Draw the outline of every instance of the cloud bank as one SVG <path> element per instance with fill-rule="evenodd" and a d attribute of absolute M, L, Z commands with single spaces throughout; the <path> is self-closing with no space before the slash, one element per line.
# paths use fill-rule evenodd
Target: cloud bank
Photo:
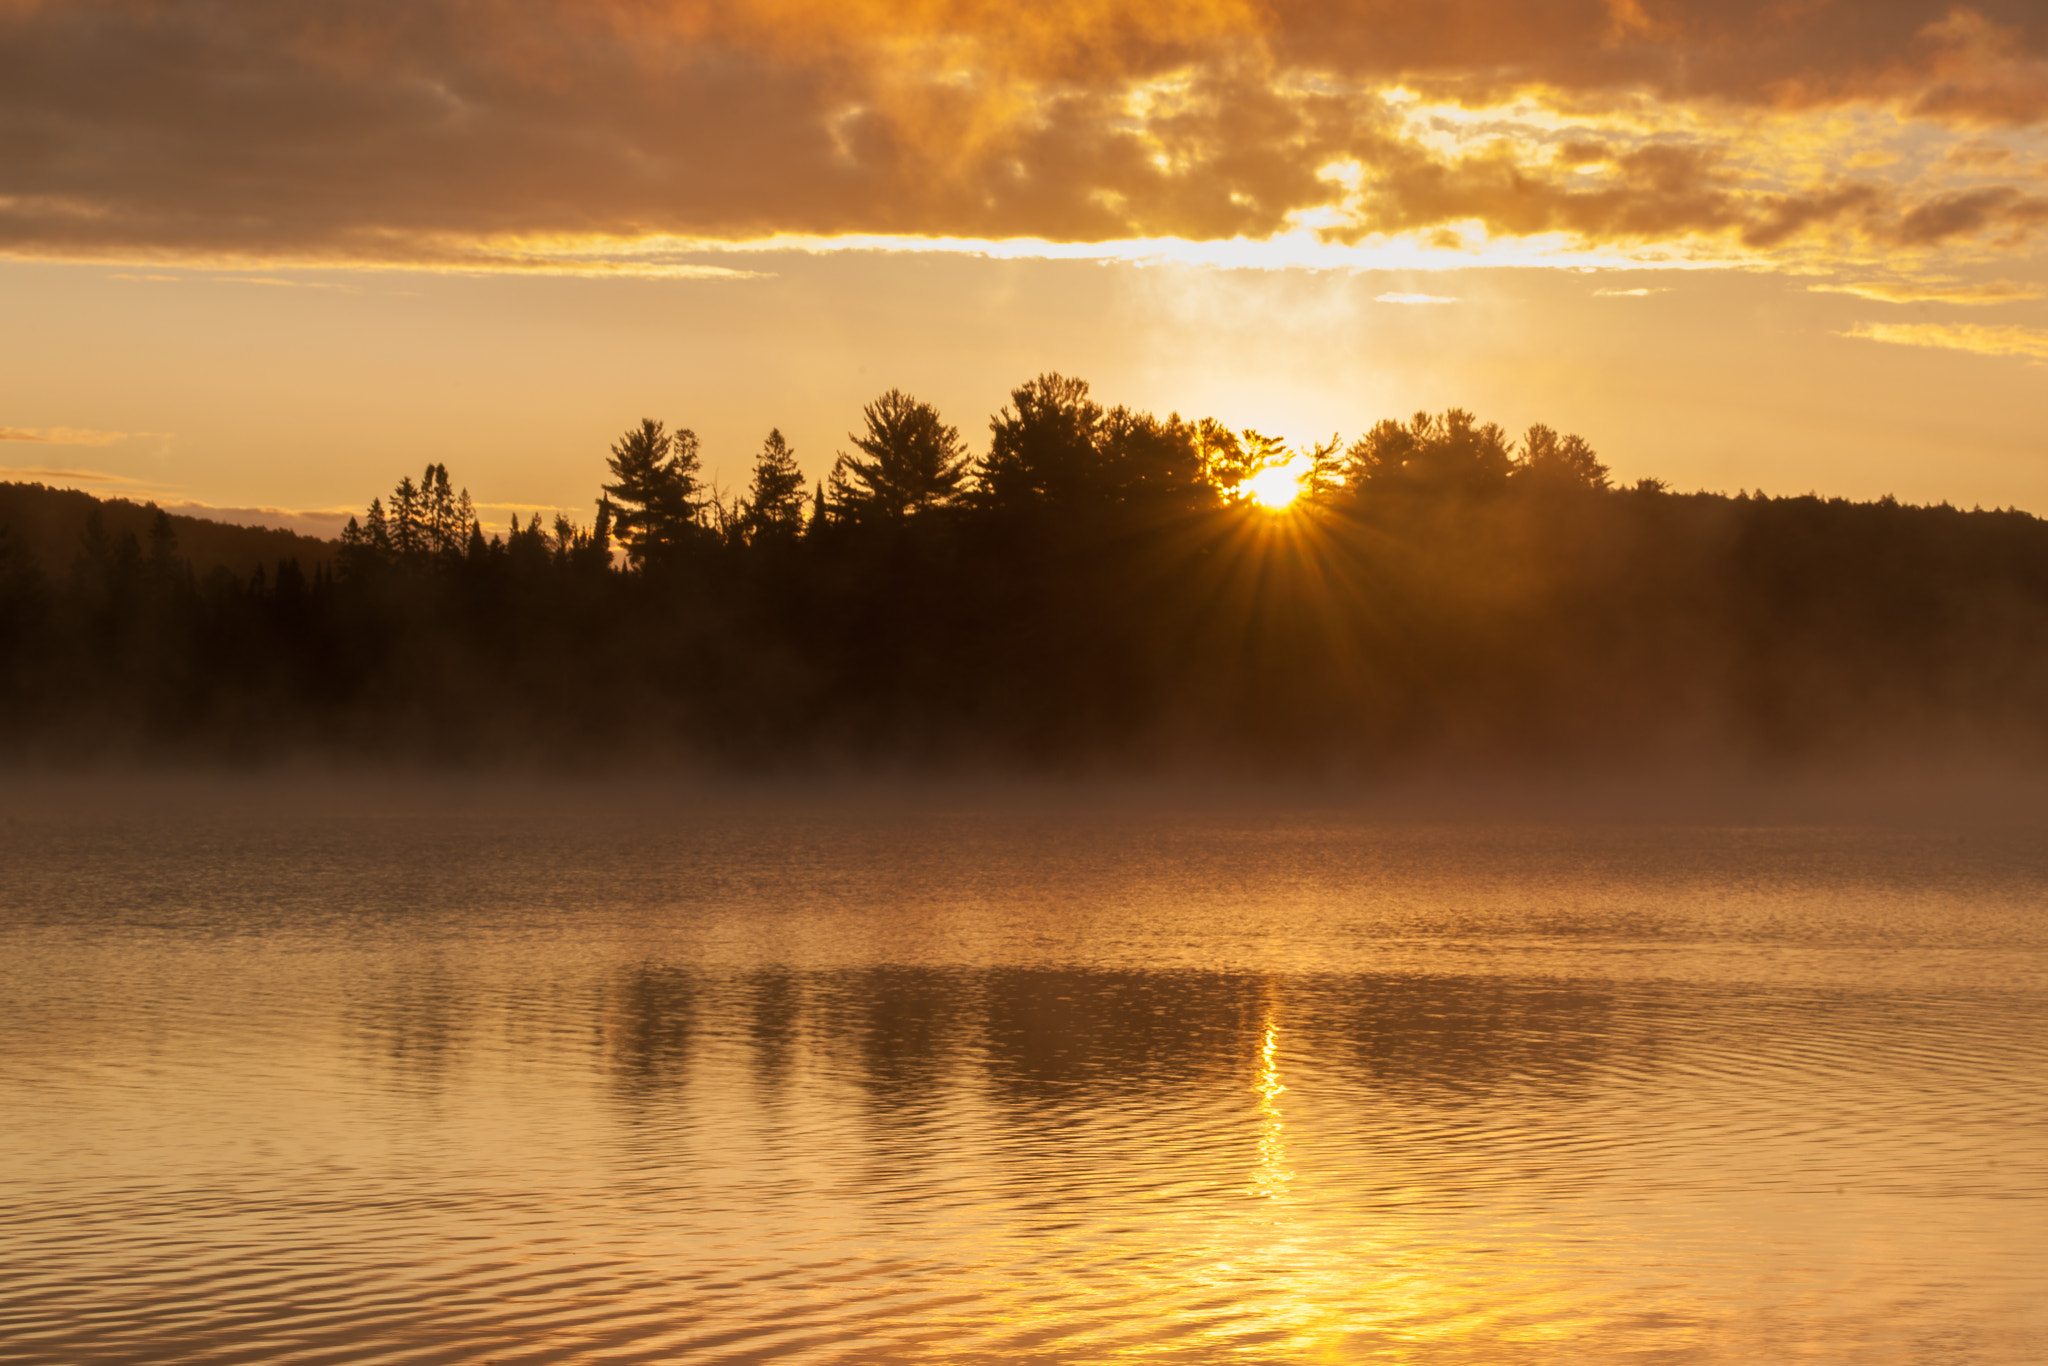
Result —
<path fill-rule="evenodd" d="M 2048 232 L 2048 11 L 2035 0 L 1589 0 L 1059 0 L 1029 7 L 1005 0 L 307 0 L 0 0 L 0 251 L 20 256 L 213 262 L 272 260 L 595 271 L 636 269 L 629 244 L 656 236 L 708 247 L 772 238 L 1211 242 L 1306 234 L 1337 247 L 1396 240 L 1469 255 L 1500 239 L 1541 239 L 1673 259 L 1836 263 L 2008 252 Z"/>

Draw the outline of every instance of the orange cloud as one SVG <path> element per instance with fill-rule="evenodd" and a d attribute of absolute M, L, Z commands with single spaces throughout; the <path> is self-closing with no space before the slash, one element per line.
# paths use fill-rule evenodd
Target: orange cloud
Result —
<path fill-rule="evenodd" d="M 1981 140 L 1990 127 L 2024 140 L 2048 113 L 2048 15 L 2035 0 L 1862 0 L 1861 4 L 1743 0 L 1073 0 L 315 0 L 284 6 L 225 6 L 203 0 L 11 0 L 0 17 L 0 252 L 211 265 L 294 260 L 477 268 L 626 269 L 529 245 L 661 235 L 734 242 L 788 234 L 1094 241 L 1261 238 L 1306 226 L 1338 243 L 1396 234 L 1464 243 L 1468 224 L 1499 237 L 1561 234 L 1586 243 L 1663 244 L 1701 240 L 1754 256 L 1830 241 L 1877 251 L 2007 247 L 2048 227 L 2048 199 L 2021 186 L 2021 163 Z M 1916 143 L 1853 163 L 1905 169 L 1852 176 L 1826 121 L 1801 111 L 1884 108 L 1953 161 L 1918 155 Z"/>
<path fill-rule="evenodd" d="M 2048 118 L 2048 59 L 2044 59 L 2039 42 L 2039 13 L 2034 16 L 2035 32 L 2030 35 L 2020 27 L 1996 24 L 1975 9 L 1958 8 L 1920 35 L 1935 52 L 1909 106 L 1914 115 L 1953 118 L 1970 124 L 2026 124 Z"/>
<path fill-rule="evenodd" d="M 1893 344 L 1959 350 L 1987 355 L 2028 358 L 2036 362 L 2048 362 L 2048 330 L 2018 326 L 1987 326 L 1972 324 L 1888 324 L 1864 323 L 1839 335 Z"/>
<path fill-rule="evenodd" d="M 1984 306 L 2036 300 L 2048 295 L 2048 288 L 2008 280 L 1968 281 L 1936 279 L 1932 280 L 1879 280 L 1818 284 L 1807 287 L 1814 292 L 1841 293 L 1881 302 L 1902 304 L 1921 303 L 1941 303 L 1968 306 Z"/>

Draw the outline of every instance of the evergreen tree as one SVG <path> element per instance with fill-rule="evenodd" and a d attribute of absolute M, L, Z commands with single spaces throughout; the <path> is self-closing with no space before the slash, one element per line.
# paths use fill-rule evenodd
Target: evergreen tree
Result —
<path fill-rule="evenodd" d="M 1191 510 L 1215 505 L 1215 488 L 1204 479 L 1197 427 L 1173 415 L 1164 421 L 1120 406 L 1103 415 L 1097 444 L 1120 503 L 1150 511 Z"/>
<path fill-rule="evenodd" d="M 1238 487 L 1256 468 L 1253 458 L 1246 450 L 1239 435 L 1214 418 L 1203 418 L 1193 428 L 1193 441 L 1201 478 L 1225 497 L 1234 497 Z"/>
<path fill-rule="evenodd" d="M 705 500 L 701 495 L 701 461 L 695 433 L 683 428 L 670 436 L 661 423 L 648 418 L 613 445 L 607 462 L 615 481 L 602 489 L 616 504 L 606 502 L 600 510 L 600 524 L 608 536 L 613 529 L 626 544 L 629 560 L 637 569 L 670 558 L 701 530 L 697 521 Z"/>
<path fill-rule="evenodd" d="M 750 542 L 765 536 L 795 536 L 803 527 L 802 473 L 789 446 L 778 429 L 773 429 L 765 440 L 754 467 L 752 483 L 746 503 L 746 533 Z"/>
<path fill-rule="evenodd" d="M 366 544 L 380 560 L 388 557 L 393 551 L 387 518 L 380 499 L 374 498 L 368 508 L 363 531 Z"/>
<path fill-rule="evenodd" d="M 832 475 L 832 500 L 842 514 L 859 520 L 871 517 L 898 519 L 956 502 L 967 480 L 971 462 L 957 428 L 944 424 L 934 407 L 893 388 L 865 407 L 866 435 L 849 434 L 849 438 L 867 459 L 840 453 Z"/>
<path fill-rule="evenodd" d="M 1263 434 L 1247 427 L 1239 433 L 1239 450 L 1244 473 L 1240 480 L 1277 466 L 1285 465 L 1291 457 L 1283 438 Z"/>
<path fill-rule="evenodd" d="M 1071 510 L 1088 501 L 1099 501 L 1111 491 L 1104 487 L 1105 472 L 1098 448 L 1105 412 L 1089 399 L 1087 382 L 1047 372 L 1011 392 L 1013 408 L 1005 405 L 991 420 L 991 446 L 977 473 L 977 499 L 985 506 L 1004 510 L 1055 507 Z"/>
<path fill-rule="evenodd" d="M 1356 493 L 1394 490 L 1438 494 L 1483 494 L 1504 487 L 1514 467 L 1503 430 L 1496 424 L 1479 424 L 1467 410 L 1450 409 L 1437 416 L 1418 411 L 1407 425 L 1384 419 L 1344 452 L 1344 484 Z"/>
<path fill-rule="evenodd" d="M 593 572 L 609 572 L 613 566 L 612 558 L 613 530 L 616 524 L 614 510 L 608 499 L 600 498 L 591 531 L 578 547 L 573 560 L 580 567 Z"/>
<path fill-rule="evenodd" d="M 1512 474 L 1517 481 L 1548 487 L 1575 487 L 1603 490 L 1609 488 L 1608 471 L 1585 440 L 1576 435 L 1559 436 L 1554 429 L 1541 423 L 1530 426 L 1525 436 Z"/>
<path fill-rule="evenodd" d="M 426 467 L 421 484 L 421 513 L 424 548 L 431 555 L 445 557 L 457 552 L 468 529 L 465 521 L 459 521 L 455 498 L 445 464 L 433 463 Z"/>
<path fill-rule="evenodd" d="M 426 548 L 426 530 L 423 523 L 420 491 L 414 485 L 409 476 L 404 476 L 394 490 L 389 513 L 389 535 L 394 553 L 404 563 L 416 561 Z"/>

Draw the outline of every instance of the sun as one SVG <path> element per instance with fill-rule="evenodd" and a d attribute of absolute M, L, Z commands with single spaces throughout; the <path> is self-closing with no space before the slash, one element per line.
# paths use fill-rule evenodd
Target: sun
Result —
<path fill-rule="evenodd" d="M 1259 506 L 1269 511 L 1282 511 L 1293 505 L 1303 492 L 1309 463 L 1298 456 L 1283 463 L 1265 467 L 1245 479 L 1242 486 L 1247 496 Z"/>

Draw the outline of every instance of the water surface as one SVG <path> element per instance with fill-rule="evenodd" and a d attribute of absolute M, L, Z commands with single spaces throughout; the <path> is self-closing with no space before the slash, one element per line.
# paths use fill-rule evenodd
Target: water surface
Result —
<path fill-rule="evenodd" d="M 2048 843 L 2027 811 L 1964 819 L 1441 818 L 1381 805 L 824 794 L 254 783 L 14 784 L 0 791 L 0 1362 L 1653 1362 L 2034 1363 L 2047 1357 Z"/>

